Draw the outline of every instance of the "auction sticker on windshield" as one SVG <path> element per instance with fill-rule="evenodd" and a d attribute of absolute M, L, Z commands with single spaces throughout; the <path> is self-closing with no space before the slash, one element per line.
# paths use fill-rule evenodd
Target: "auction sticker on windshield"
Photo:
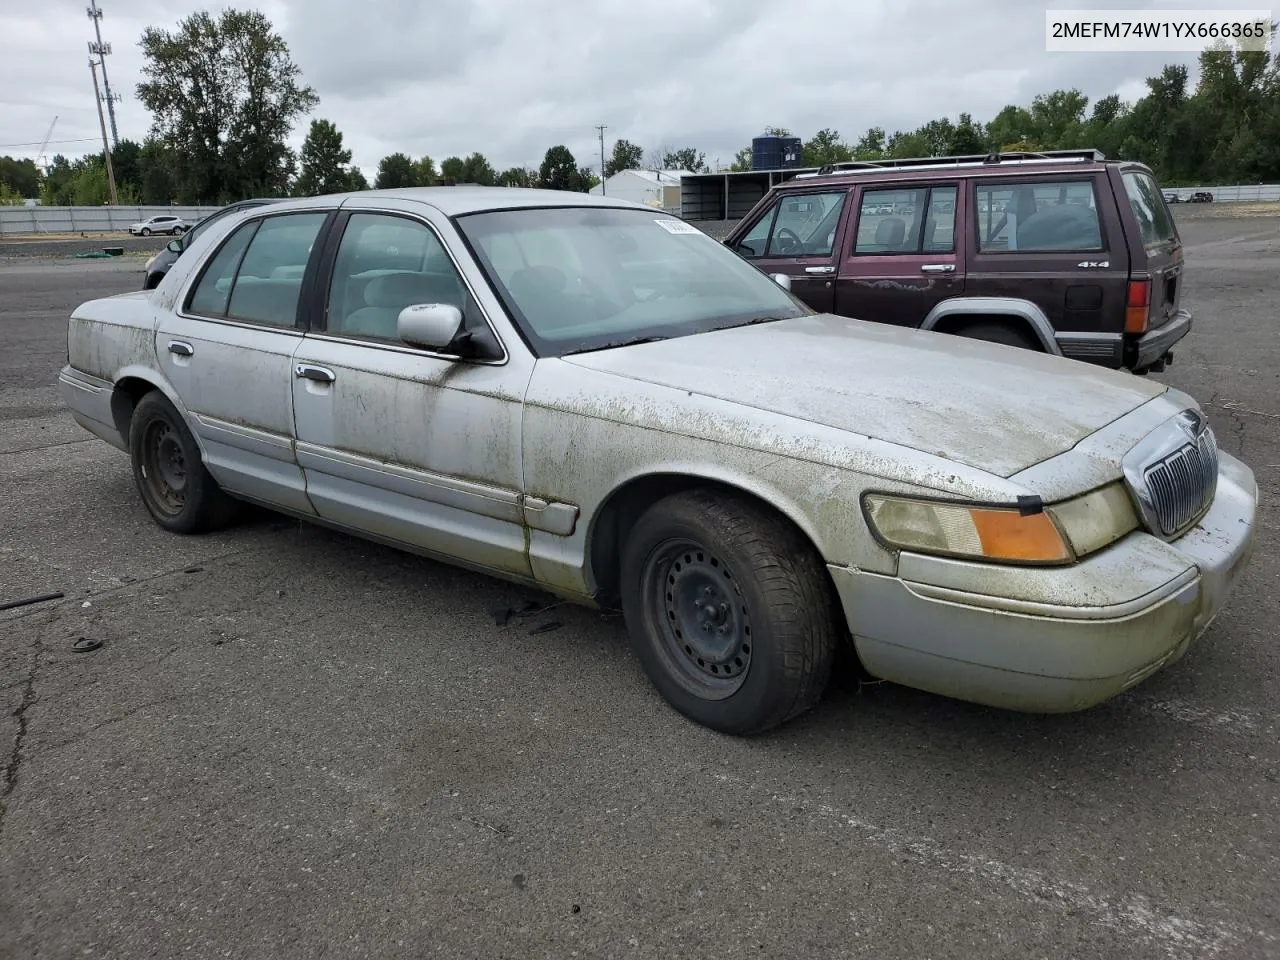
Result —
<path fill-rule="evenodd" d="M 672 234 L 698 234 L 702 232 L 697 228 L 689 224 L 682 221 L 664 218 L 653 221 Z"/>

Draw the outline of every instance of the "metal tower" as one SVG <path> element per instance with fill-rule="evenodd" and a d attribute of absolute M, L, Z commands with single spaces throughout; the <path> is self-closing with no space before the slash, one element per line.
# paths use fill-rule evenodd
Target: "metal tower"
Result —
<path fill-rule="evenodd" d="M 111 53 L 111 44 L 102 42 L 100 23 L 103 13 L 96 5 L 96 0 L 89 0 L 87 11 L 88 16 L 93 22 L 97 42 L 89 42 L 88 47 L 90 54 L 98 58 L 98 65 L 101 69 L 103 91 L 100 98 L 106 103 L 113 149 L 118 146 L 118 135 L 114 104 L 122 98 L 117 94 L 112 94 L 104 58 Z"/>

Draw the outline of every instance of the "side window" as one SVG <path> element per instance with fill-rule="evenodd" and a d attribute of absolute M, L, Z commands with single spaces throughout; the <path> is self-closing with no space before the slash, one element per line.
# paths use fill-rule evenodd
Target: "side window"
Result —
<path fill-rule="evenodd" d="M 751 229 L 737 244 L 737 253 L 746 258 L 756 258 L 764 256 L 767 248 L 769 234 L 778 209 L 776 203 Z"/>
<path fill-rule="evenodd" d="M 237 272 L 227 310 L 228 318 L 280 327 L 295 327 L 303 278 L 312 247 L 327 215 L 323 213 L 281 215 L 264 219 L 250 243 Z"/>
<path fill-rule="evenodd" d="M 393 215 L 357 213 L 350 216 L 338 249 L 328 298 L 326 330 L 331 333 L 396 342 L 398 314 L 409 305 L 432 303 L 453 304 L 466 314 L 475 312 L 466 287 L 435 233 L 421 222 Z"/>
<path fill-rule="evenodd" d="M 1173 223 L 1164 199 L 1151 176 L 1144 173 L 1128 172 L 1122 178 L 1133 214 L 1142 232 L 1145 248 L 1171 243 L 1174 237 Z"/>
<path fill-rule="evenodd" d="M 955 185 L 866 190 L 861 199 L 857 233 L 853 252 L 857 255 L 903 255 L 925 253 L 949 253 L 955 250 L 955 215 L 958 192 Z"/>
<path fill-rule="evenodd" d="M 237 229 L 224 243 L 206 267 L 188 303 L 188 311 L 200 315 L 214 317 L 225 316 L 233 282 L 242 257 L 258 226 L 257 222 L 250 222 Z"/>
<path fill-rule="evenodd" d="M 831 193 L 788 195 L 781 200 L 768 244 L 767 257 L 796 257 L 829 256 L 832 252 L 841 212 L 847 195 L 845 191 Z"/>
<path fill-rule="evenodd" d="M 1092 180 L 1010 183 L 979 183 L 975 190 L 975 214 L 980 252 L 1096 252 L 1104 249 L 1101 228 Z"/>

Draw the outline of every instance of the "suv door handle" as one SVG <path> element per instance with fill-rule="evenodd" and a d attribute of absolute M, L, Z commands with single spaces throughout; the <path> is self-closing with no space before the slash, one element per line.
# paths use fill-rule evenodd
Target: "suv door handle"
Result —
<path fill-rule="evenodd" d="M 194 354 L 194 349 L 191 344 L 177 340 L 169 342 L 167 348 L 170 353 L 177 356 L 190 357 Z"/>
<path fill-rule="evenodd" d="M 836 268 L 833 266 L 814 266 L 804 268 L 804 272 L 807 274 L 816 275 L 830 275 L 836 273 Z"/>
<path fill-rule="evenodd" d="M 954 264 L 925 264 L 920 267 L 922 273 L 954 273 L 956 268 Z"/>
<path fill-rule="evenodd" d="M 332 371 L 322 367 L 308 364 L 298 364 L 295 368 L 295 375 L 299 378 L 303 378 L 322 383 L 332 383 L 336 380 L 336 376 Z"/>

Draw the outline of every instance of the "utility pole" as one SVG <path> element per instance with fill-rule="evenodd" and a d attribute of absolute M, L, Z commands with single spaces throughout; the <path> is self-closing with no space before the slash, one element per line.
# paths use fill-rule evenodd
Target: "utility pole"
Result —
<path fill-rule="evenodd" d="M 605 154 L 604 141 L 604 131 L 608 128 L 602 124 L 595 126 L 599 133 L 600 145 L 601 171 L 601 179 L 602 195 L 605 195 L 607 191 L 606 186 Z"/>
<path fill-rule="evenodd" d="M 97 73 L 98 62 L 90 58 L 89 63 L 93 78 L 95 98 L 97 105 L 104 151 L 104 156 L 109 188 L 110 205 L 118 205 L 117 190 L 113 170 L 110 148 L 108 142 L 106 125 L 103 113 L 102 98 L 100 94 Z"/>
<path fill-rule="evenodd" d="M 105 62 L 105 56 L 111 54 L 111 45 L 102 41 L 100 23 L 103 13 L 96 5 L 96 0 L 89 0 L 87 11 L 88 16 L 94 23 L 96 42 L 89 42 L 90 55 L 96 55 L 102 71 L 102 85 L 105 91 L 101 96 L 105 96 L 110 123 L 111 140 L 113 148 L 118 146 L 118 135 L 114 104 L 120 100 L 120 96 L 112 93 L 108 78 Z"/>

